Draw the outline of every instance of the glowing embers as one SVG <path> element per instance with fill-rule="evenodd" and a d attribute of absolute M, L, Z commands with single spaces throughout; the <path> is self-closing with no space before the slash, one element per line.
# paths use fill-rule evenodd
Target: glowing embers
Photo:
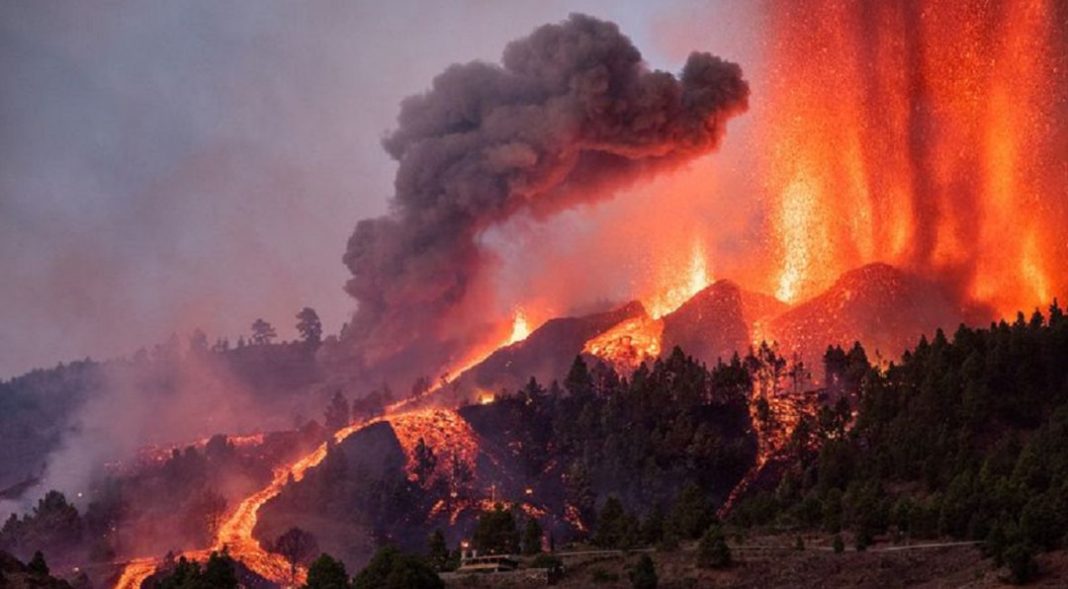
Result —
<path fill-rule="evenodd" d="M 658 319 L 672 312 L 713 282 L 713 277 L 708 268 L 705 249 L 699 240 L 695 240 L 685 267 L 681 267 L 676 271 L 669 272 L 667 278 L 669 283 L 660 285 L 655 294 L 647 298 L 643 303 L 652 318 Z"/>
<path fill-rule="evenodd" d="M 646 360 L 657 358 L 661 351 L 661 343 L 664 326 L 661 320 L 643 314 L 626 320 L 586 342 L 583 352 L 600 358 L 609 364 L 620 373 L 630 373 Z"/>
<path fill-rule="evenodd" d="M 468 423 L 455 411 L 440 409 L 426 409 L 388 417 L 387 419 L 407 457 L 406 469 L 409 479 L 427 487 L 434 477 L 444 477 L 452 487 L 467 482 L 455 479 L 460 478 L 470 479 L 474 476 L 479 449 L 477 435 Z"/>
<path fill-rule="evenodd" d="M 788 302 L 794 302 L 800 294 L 805 281 L 809 280 L 812 272 L 811 266 L 821 239 L 814 229 L 818 221 L 819 209 L 818 203 L 819 189 L 812 179 L 805 176 L 798 176 L 782 191 L 777 230 L 783 252 L 782 268 L 776 293 L 776 298 Z"/>
<path fill-rule="evenodd" d="M 775 3 L 769 7 L 769 74 L 761 142 L 768 156 L 763 172 L 772 206 L 768 219 L 776 245 L 772 288 L 780 298 L 791 302 L 813 296 L 844 272 L 878 260 L 945 283 L 964 304 L 970 299 L 993 306 L 1002 315 L 1047 304 L 1068 287 L 1068 276 L 1048 262 L 1068 256 L 1068 243 L 1063 239 L 1068 213 L 1063 197 L 1068 175 L 1063 156 L 1068 124 L 1060 107 L 1068 101 L 1068 48 L 1063 31 L 1063 14 L 1052 0 L 1037 0 L 1006 5 L 979 1 L 933 3 L 917 0 L 871 3 L 814 0 L 803 3 Z"/>

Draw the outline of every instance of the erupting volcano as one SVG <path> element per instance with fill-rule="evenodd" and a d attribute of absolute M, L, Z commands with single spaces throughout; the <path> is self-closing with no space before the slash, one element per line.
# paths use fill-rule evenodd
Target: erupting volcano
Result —
<path fill-rule="evenodd" d="M 1068 292 L 1068 4 L 1051 0 L 869 1 L 811 0 L 760 4 L 762 32 L 748 142 L 728 155 L 745 166 L 716 171 L 732 178 L 702 177 L 726 140 L 728 122 L 750 111 L 750 86 L 739 65 L 706 52 L 691 52 L 676 73 L 655 69 L 615 24 L 578 13 L 507 44 L 497 62 L 477 61 L 446 67 L 423 92 L 403 100 L 395 126 L 380 142 L 397 169 L 385 213 L 356 223 L 343 252 L 351 319 L 336 335 L 325 335 L 317 314 L 306 306 L 298 316 L 301 341 L 274 344 L 274 327 L 257 319 L 251 344 L 209 346 L 202 331 L 187 356 L 221 371 L 232 366 L 251 391 L 269 380 L 266 367 L 278 367 L 283 395 L 296 390 L 284 426 L 271 421 L 289 452 L 233 453 L 268 445 L 273 434 L 205 438 L 184 447 L 157 445 L 108 471 L 115 477 L 164 472 L 145 489 L 213 465 L 208 454 L 221 453 L 250 470 L 221 497 L 202 476 L 194 486 L 218 520 L 176 541 L 181 556 L 200 562 L 223 550 L 252 578 L 286 588 L 307 582 L 308 562 L 286 557 L 267 536 L 303 517 L 330 533 L 360 534 L 365 545 L 401 543 L 440 525 L 451 542 L 472 536 L 481 513 L 515 513 L 530 527 L 531 555 L 559 534 L 625 550 L 678 539 L 663 530 L 708 515 L 698 532 L 727 545 L 712 513 L 726 516 L 775 464 L 774 497 L 755 507 L 805 502 L 778 522 L 864 516 L 852 502 L 872 494 L 884 521 L 901 514 L 880 500 L 884 487 L 869 481 L 827 492 L 817 465 L 833 459 L 843 481 L 864 470 L 923 472 L 925 493 L 894 526 L 932 514 L 941 534 L 953 534 L 940 482 L 977 489 L 987 481 L 930 471 L 957 453 L 915 457 L 909 448 L 889 450 L 871 470 L 846 451 L 856 426 L 875 444 L 891 434 L 857 417 L 866 395 L 883 395 L 874 410 L 891 415 L 908 378 L 961 358 L 964 367 L 945 372 L 950 394 L 934 398 L 931 377 L 915 388 L 932 423 L 968 422 L 984 435 L 1010 425 L 1028 433 L 1010 439 L 1013 452 L 1050 419 L 1045 404 L 1014 412 L 982 396 L 990 390 L 1043 382 L 1060 394 L 1063 374 L 997 366 L 1004 349 L 1054 357 L 1037 339 L 1064 317 L 1057 306 L 1011 325 L 997 320 L 1045 307 Z M 98 534 L 117 589 L 135 589 L 172 563 L 118 546 L 116 525 Z M 751 187 L 727 210 L 710 213 L 694 202 L 726 185 Z M 970 534 L 1024 533 L 1000 520 L 958 525 Z M 179 352 L 158 346 L 129 363 L 180 364 Z M 333 397 L 322 423 L 307 418 L 308 398 Z M 339 523 L 331 518 L 356 503 L 375 516 Z M 936 412 L 959 400 L 967 417 L 954 421 Z M 660 194 L 674 177 L 687 200 Z M 989 343 L 968 328 L 994 323 Z M 166 387 L 163 377 L 139 379 L 138 386 Z M 649 254 L 649 263 L 624 259 L 639 249 Z M 664 518 L 669 496 L 681 514 Z M 983 469 L 1014 471 L 1010 460 Z M 960 325 L 963 343 L 946 340 Z M 28 529 L 15 517 L 8 533 Z M 959 358 L 944 350 L 965 345 Z"/>
<path fill-rule="evenodd" d="M 845 272 L 870 262 L 885 262 L 932 279 L 955 291 L 960 301 L 987 304 L 1002 316 L 1045 305 L 1068 288 L 1068 278 L 1058 261 L 1067 255 L 1068 171 L 1064 156 L 1068 151 L 1068 41 L 1064 29 L 1068 6 L 1055 0 L 926 2 L 909 0 L 893 2 L 847 2 L 819 0 L 801 3 L 775 3 L 768 15 L 769 60 L 766 117 L 760 122 L 768 155 L 765 171 L 778 258 L 771 290 L 782 300 L 793 303 L 814 296 Z"/>

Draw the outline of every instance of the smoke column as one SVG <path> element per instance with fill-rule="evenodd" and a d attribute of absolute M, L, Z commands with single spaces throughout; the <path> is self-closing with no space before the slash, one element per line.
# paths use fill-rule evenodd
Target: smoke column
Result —
<path fill-rule="evenodd" d="M 543 218 L 563 209 L 593 201 L 638 178 L 676 166 L 718 147 L 728 119 L 747 110 L 749 89 L 738 66 L 706 53 L 691 53 L 680 75 L 648 70 L 634 45 L 614 24 L 575 14 L 561 24 L 546 25 L 506 47 L 500 65 L 477 62 L 452 66 L 434 79 L 431 90 L 403 101 L 396 130 L 383 141 L 384 147 L 399 163 L 389 215 L 358 222 L 343 258 L 352 275 L 345 288 L 360 304 L 345 338 L 359 353 L 362 366 L 402 365 L 397 354 L 435 368 L 448 360 L 446 348 L 474 332 L 477 327 L 459 320 L 465 307 L 477 306 L 490 256 L 479 245 L 480 232 L 524 210 Z"/>

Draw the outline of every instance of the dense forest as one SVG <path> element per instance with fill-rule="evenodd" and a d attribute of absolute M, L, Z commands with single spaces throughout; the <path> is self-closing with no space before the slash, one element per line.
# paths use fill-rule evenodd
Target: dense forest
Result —
<path fill-rule="evenodd" d="M 308 527 L 324 546 L 352 566 L 365 562 L 379 543 L 391 542 L 412 550 L 421 548 L 434 527 L 443 527 L 452 543 L 472 534 L 480 503 L 490 493 L 511 504 L 530 503 L 543 512 L 544 529 L 562 542 L 582 537 L 596 519 L 601 505 L 610 498 L 626 511 L 625 532 L 638 544 L 639 517 L 662 519 L 676 497 L 685 491 L 713 512 L 753 462 L 757 446 L 748 411 L 749 372 L 739 358 L 709 369 L 679 350 L 624 379 L 600 362 L 591 367 L 578 356 L 565 378 L 546 387 L 532 379 L 523 389 L 498 396 L 492 404 L 463 406 L 458 412 L 478 436 L 483 450 L 474 470 L 443 452 L 421 446 L 416 471 L 433 472 L 438 461 L 447 465 L 444 476 L 405 478 L 405 455 L 385 423 L 372 426 L 331 447 L 324 462 L 265 506 L 257 534 L 267 542 L 292 525 Z M 448 518 L 454 505 L 462 511 L 460 518 Z M 444 497 L 446 509 L 435 512 L 435 505 Z"/>
<path fill-rule="evenodd" d="M 415 478 L 405 476 L 405 453 L 385 421 L 330 447 L 325 461 L 266 505 L 256 535 L 278 551 L 295 530 L 315 540 L 299 560 L 335 577 L 371 562 L 445 570 L 455 566 L 461 537 L 488 551 L 532 553 L 579 540 L 602 548 L 675 547 L 680 542 L 697 542 L 698 555 L 708 563 L 730 563 L 724 535 L 750 530 L 821 532 L 862 551 L 873 543 L 940 538 L 978 541 L 995 566 L 1007 565 L 1013 579 L 1022 583 L 1039 575 L 1035 555 L 1065 547 L 1068 535 L 1068 319 L 1056 303 L 1048 311 L 979 329 L 962 326 L 949 338 L 940 330 L 905 353 L 899 362 L 873 366 L 861 345 L 827 348 L 820 388 L 800 397 L 819 400 L 801 412 L 789 439 L 721 523 L 716 513 L 757 456 L 756 430 L 773 418 L 767 400 L 809 387 L 807 368 L 788 362 L 767 345 L 708 367 L 678 349 L 624 377 L 604 364 L 577 357 L 564 377 L 545 386 L 533 379 L 520 389 L 497 395 L 493 403 L 464 406 L 457 411 L 479 436 L 483 450 L 475 471 L 420 442 Z M 174 508 L 174 526 L 186 519 L 190 545 L 202 542 L 229 500 L 214 472 L 240 473 L 246 489 L 266 481 L 263 451 L 278 458 L 324 440 L 326 430 L 312 423 L 302 431 L 275 435 L 251 458 L 220 436 L 202 446 L 176 451 L 154 467 L 99 488 L 83 515 L 59 493 L 49 493 L 26 515 L 9 519 L 0 532 L 0 547 L 27 558 L 40 549 L 64 562 L 111 559 L 116 553 L 115 523 L 129 517 L 130 494 L 158 495 Z M 378 392 L 374 407 L 348 404 L 338 392 L 326 406 L 328 428 L 378 411 L 387 393 Z M 457 520 L 433 509 L 443 495 L 471 505 Z M 487 489 L 462 484 L 478 477 L 493 482 L 499 505 L 489 510 L 481 500 Z M 208 570 L 175 562 L 168 571 L 196 580 Z M 525 493 L 542 511 L 537 517 L 518 508 Z M 230 570 L 218 561 L 211 574 Z M 391 544 L 406 552 L 380 552 Z M 71 365 L 72 375 L 90 365 Z"/>
<path fill-rule="evenodd" d="M 820 528 L 833 533 L 845 528 L 854 532 L 861 548 L 879 534 L 918 538 L 949 537 L 981 541 L 996 563 L 1008 562 L 1019 581 L 1034 575 L 1034 552 L 1061 548 L 1068 540 L 1068 318 L 1055 302 L 1046 317 L 1036 311 L 1029 319 L 1020 314 L 1014 323 L 999 322 L 988 329 L 959 328 L 950 340 L 939 330 L 930 341 L 925 338 L 899 362 L 882 371 L 869 368 L 859 382 L 856 420 L 849 430 L 823 427 L 819 419 L 807 419 L 794 434 L 795 461 L 775 489 L 750 498 L 734 512 L 731 520 L 740 525 L 782 525 Z"/>

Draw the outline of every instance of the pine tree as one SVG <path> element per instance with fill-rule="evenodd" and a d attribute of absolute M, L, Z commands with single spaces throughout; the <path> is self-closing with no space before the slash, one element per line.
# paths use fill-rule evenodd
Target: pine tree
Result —
<path fill-rule="evenodd" d="M 213 551 L 210 555 L 203 572 L 201 576 L 202 586 L 214 589 L 237 589 L 238 583 L 236 572 L 233 560 L 226 554 Z"/>
<path fill-rule="evenodd" d="M 524 531 L 522 546 L 522 551 L 524 555 L 534 555 L 542 552 L 542 547 L 543 531 L 540 525 L 536 519 L 532 517 L 527 521 Z"/>
<path fill-rule="evenodd" d="M 50 570 L 46 563 L 41 550 L 36 550 L 27 566 L 27 570 L 31 573 L 38 576 L 49 576 Z"/>
<path fill-rule="evenodd" d="M 328 554 L 323 553 L 312 563 L 308 570 L 307 582 L 304 589 L 349 589 L 351 585 L 347 572 L 343 563 L 335 559 Z"/>
<path fill-rule="evenodd" d="M 428 563 L 438 571 L 444 571 L 447 566 L 449 558 L 449 553 L 445 537 L 441 529 L 435 529 L 428 539 Z"/>
<path fill-rule="evenodd" d="M 321 343 L 322 333 L 322 325 L 318 314 L 311 307 L 305 307 L 295 316 L 298 320 L 297 329 L 300 334 L 303 341 L 309 346 L 316 347 Z"/>
<path fill-rule="evenodd" d="M 630 573 L 630 580 L 633 589 L 656 589 L 658 585 L 658 579 L 654 562 L 649 555 L 643 554 L 634 568 Z"/>
<path fill-rule="evenodd" d="M 728 567 L 732 564 L 732 555 L 721 528 L 717 525 L 712 525 L 703 535 L 697 547 L 696 563 L 699 568 L 712 569 L 720 569 Z"/>

